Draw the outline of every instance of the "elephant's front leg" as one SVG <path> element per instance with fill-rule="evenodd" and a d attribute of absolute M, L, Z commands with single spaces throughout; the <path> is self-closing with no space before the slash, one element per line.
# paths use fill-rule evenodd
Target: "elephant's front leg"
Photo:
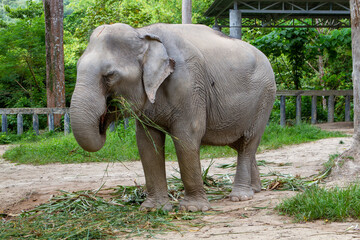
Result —
<path fill-rule="evenodd" d="M 190 211 L 206 211 L 211 208 L 204 189 L 201 171 L 200 156 L 199 157 L 200 142 L 195 141 L 181 140 L 185 138 L 173 138 L 175 146 L 179 164 L 182 182 L 183 182 L 185 191 L 185 195 L 184 199 L 180 203 L 180 209 Z M 186 137 L 186 139 L 195 140 L 190 137 Z"/>
<path fill-rule="evenodd" d="M 136 135 L 139 152 L 145 175 L 146 187 L 148 194 L 146 201 L 142 203 L 141 208 L 145 209 L 148 208 L 160 208 L 166 210 L 171 210 L 172 208 L 168 198 L 165 165 L 164 145 L 165 143 L 165 134 L 157 130 L 150 127 L 145 128 L 137 120 L 136 125 Z"/>

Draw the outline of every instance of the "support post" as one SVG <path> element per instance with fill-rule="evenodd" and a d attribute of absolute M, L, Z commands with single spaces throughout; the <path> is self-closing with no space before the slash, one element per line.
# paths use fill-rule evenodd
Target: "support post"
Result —
<path fill-rule="evenodd" d="M 69 115 L 70 114 L 66 113 L 64 115 L 64 134 L 67 135 L 70 133 L 70 120 Z"/>
<path fill-rule="evenodd" d="M 312 100 L 311 115 L 311 124 L 316 124 L 317 122 L 317 96 L 312 96 Z"/>
<path fill-rule="evenodd" d="M 182 24 L 190 24 L 192 23 L 191 19 L 192 17 L 192 0 L 182 0 Z"/>
<path fill-rule="evenodd" d="M 296 96 L 296 123 L 297 125 L 301 124 L 301 95 L 297 95 L 299 96 Z"/>
<path fill-rule="evenodd" d="M 33 128 L 37 136 L 38 134 L 39 136 L 39 123 L 38 116 L 37 114 L 33 114 Z"/>
<path fill-rule="evenodd" d="M 280 96 L 280 125 L 284 127 L 286 124 L 286 118 L 285 103 L 286 97 L 284 96 Z"/>
<path fill-rule="evenodd" d="M 2 114 L 2 132 L 5 132 L 7 135 L 8 130 L 7 129 L 7 115 L 6 114 Z"/>
<path fill-rule="evenodd" d="M 221 28 L 218 24 L 217 20 L 215 17 L 215 22 L 213 27 L 211 28 L 217 31 L 221 32 Z"/>
<path fill-rule="evenodd" d="M 334 95 L 330 95 L 328 99 L 328 122 L 330 123 L 334 122 L 334 104 L 335 100 L 334 99 Z"/>
<path fill-rule="evenodd" d="M 345 97 L 345 120 L 346 122 L 350 122 L 350 96 L 348 95 L 346 96 Z"/>
<path fill-rule="evenodd" d="M 242 25 L 242 20 L 241 11 L 237 9 L 237 3 L 234 3 L 234 9 L 230 9 L 229 17 L 230 21 L 230 37 L 241 39 L 242 37 L 241 31 Z"/>
<path fill-rule="evenodd" d="M 23 133 L 23 117 L 21 113 L 20 113 L 18 114 L 17 115 L 17 135 L 22 135 Z"/>
<path fill-rule="evenodd" d="M 49 131 L 54 131 L 54 114 L 52 113 L 51 112 L 48 116 L 48 125 Z"/>

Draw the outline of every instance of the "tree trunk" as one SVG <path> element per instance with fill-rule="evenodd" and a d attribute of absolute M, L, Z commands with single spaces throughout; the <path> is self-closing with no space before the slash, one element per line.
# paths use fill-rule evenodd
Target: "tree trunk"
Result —
<path fill-rule="evenodd" d="M 360 138 L 360 130 L 359 126 L 360 122 L 360 0 L 350 0 L 351 16 L 352 43 L 352 49 L 353 71 L 352 75 L 354 94 L 354 142 L 359 148 Z"/>
<path fill-rule="evenodd" d="M 191 24 L 192 22 L 191 17 L 192 19 L 192 0 L 182 0 L 182 24 Z"/>
<path fill-rule="evenodd" d="M 45 33 L 46 55 L 46 78 L 47 100 L 47 107 L 66 107 L 65 96 L 65 87 L 64 64 L 63 35 L 63 0 L 43 0 L 44 9 L 45 17 Z M 54 126 L 60 126 L 61 115 L 54 115 Z"/>
<path fill-rule="evenodd" d="M 359 127 L 360 121 L 360 0 L 350 0 L 351 21 L 352 41 L 352 51 L 353 71 L 352 75 L 354 96 L 354 128 L 353 143 L 350 149 L 347 150 L 339 156 L 336 160 L 336 164 L 331 174 L 331 176 L 334 180 L 339 179 L 343 182 L 355 181 L 358 177 L 360 172 L 360 126 Z"/>

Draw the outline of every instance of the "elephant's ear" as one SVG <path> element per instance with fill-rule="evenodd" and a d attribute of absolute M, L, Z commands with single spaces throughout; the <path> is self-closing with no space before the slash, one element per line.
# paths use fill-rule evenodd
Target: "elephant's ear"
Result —
<path fill-rule="evenodd" d="M 155 96 L 157 91 L 159 87 L 166 78 L 174 71 L 175 61 L 169 57 L 165 48 L 158 36 L 153 35 L 149 34 L 145 34 L 142 38 L 147 41 L 148 47 L 145 53 L 143 61 L 143 80 L 146 94 L 150 102 L 153 103 L 155 102 Z"/>

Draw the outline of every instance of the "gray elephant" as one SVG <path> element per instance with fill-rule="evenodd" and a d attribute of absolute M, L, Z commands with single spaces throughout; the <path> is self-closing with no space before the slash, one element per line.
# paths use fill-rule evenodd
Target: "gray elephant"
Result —
<path fill-rule="evenodd" d="M 240 40 L 230 38 L 208 27 L 200 25 L 179 25 L 157 24 L 137 29 L 125 24 L 101 25 L 93 31 L 86 50 L 78 61 L 76 86 L 71 101 L 71 124 L 75 138 L 82 148 L 91 152 L 101 150 L 106 138 L 106 129 L 114 119 L 114 115 L 107 111 L 107 101 L 113 97 L 120 96 L 127 100 L 140 119 L 146 117 L 168 132 L 173 138 L 185 192 L 184 198 L 180 203 L 180 208 L 189 211 L 207 211 L 210 207 L 203 185 L 199 155 L 200 145 L 230 146 L 238 152 L 236 173 L 230 198 L 233 202 L 252 199 L 255 192 L 261 191 L 261 184 L 255 154 L 269 117 L 275 97 L 276 87 L 272 68 L 267 58 L 256 48 Z M 142 208 L 162 208 L 168 210 L 172 208 L 168 198 L 165 168 L 165 156 L 164 151 L 165 133 L 151 126 L 144 129 L 143 125 L 137 121 L 136 126 L 136 139 L 144 171 L 148 195 L 146 201 L 142 204 Z"/>

